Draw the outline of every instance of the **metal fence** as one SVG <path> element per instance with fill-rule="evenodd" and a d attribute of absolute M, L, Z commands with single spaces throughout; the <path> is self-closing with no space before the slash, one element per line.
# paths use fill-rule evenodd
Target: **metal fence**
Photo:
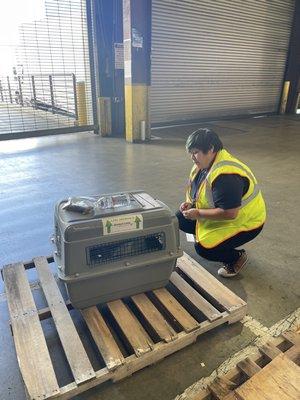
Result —
<path fill-rule="evenodd" d="M 38 74 L 40 75 L 15 76 L 12 78 L 8 76 L 4 78 L 0 78 L 0 99 L 1 103 L 13 105 L 16 104 L 24 107 L 28 107 L 45 111 L 64 116 L 78 120 L 76 84 L 76 78 L 74 74 Z"/>
<path fill-rule="evenodd" d="M 73 132 L 96 130 L 97 122 L 95 91 L 95 82 L 93 66 L 93 51 L 90 0 L 41 0 L 43 14 L 38 18 L 30 18 L 18 24 L 18 43 L 11 51 L 15 58 L 14 64 L 10 65 L 9 76 L 0 76 L 0 140 Z M 0 14 L 5 12 L 5 3 L 0 8 Z M 12 45 L 7 41 L 7 48 Z"/>

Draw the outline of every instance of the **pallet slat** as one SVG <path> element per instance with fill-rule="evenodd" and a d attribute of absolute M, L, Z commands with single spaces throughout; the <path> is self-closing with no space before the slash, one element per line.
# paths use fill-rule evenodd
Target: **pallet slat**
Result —
<path fill-rule="evenodd" d="M 265 343 L 267 344 L 261 346 L 259 349 L 259 350 L 262 354 L 266 356 L 271 360 L 273 359 L 280 354 L 281 354 L 281 351 L 274 345 L 270 342 Z"/>
<path fill-rule="evenodd" d="M 287 358 L 285 354 L 282 354 L 278 356 L 256 374 L 238 388 L 234 390 L 239 400 L 267 400 L 271 399 L 292 400 L 299 400 L 300 396 L 299 375 L 300 369 L 297 365 Z"/>
<path fill-rule="evenodd" d="M 125 362 L 124 358 L 102 316 L 98 310 L 96 306 L 95 306 L 80 310 L 87 324 L 93 338 L 107 366 L 108 370 L 113 370 Z"/>
<path fill-rule="evenodd" d="M 189 332 L 196 329 L 200 325 L 181 305 L 165 288 L 157 289 L 152 291 L 155 296 L 161 303 L 165 308 L 174 318 L 182 327 L 186 332 Z"/>
<path fill-rule="evenodd" d="M 261 368 L 252 360 L 248 357 L 247 358 L 239 362 L 237 365 L 238 368 L 249 377 L 251 377 L 253 376 L 261 370 Z"/>
<path fill-rule="evenodd" d="M 296 345 L 294 345 L 284 353 L 287 357 L 295 363 L 295 364 L 300 365 L 300 346 Z"/>
<path fill-rule="evenodd" d="M 236 386 L 233 382 L 230 381 L 223 377 L 217 377 L 212 383 L 208 385 L 215 398 L 219 400 L 223 399 L 223 398 L 231 393 L 232 388 Z"/>
<path fill-rule="evenodd" d="M 169 342 L 177 338 L 177 334 L 164 318 L 154 305 L 144 293 L 132 296 L 132 300 L 144 317 L 149 323 L 161 339 L 165 341 L 165 342 Z"/>
<path fill-rule="evenodd" d="M 89 360 L 86 353 L 66 305 L 48 265 L 46 257 L 38 257 L 34 259 L 35 266 L 38 272 L 41 284 L 43 290 L 51 312 L 58 334 L 74 377 L 76 383 L 80 384 L 95 377 L 95 373 Z"/>
<path fill-rule="evenodd" d="M 145 353 L 150 352 L 153 346 L 153 343 L 148 335 L 143 328 L 139 322 L 132 314 L 121 300 L 115 300 L 107 303 L 108 307 L 122 331 L 125 336 L 132 347 L 135 353 L 138 357 Z"/>
<path fill-rule="evenodd" d="M 300 346 L 300 335 L 298 333 L 289 331 L 284 333 L 283 332 L 282 336 L 291 343 L 295 345 Z"/>
<path fill-rule="evenodd" d="M 210 321 L 214 321 L 216 319 L 220 318 L 222 315 L 218 310 L 205 299 L 192 287 L 177 273 L 173 272 L 171 276 L 170 280 L 173 284 L 191 303 L 207 317 Z"/>
<path fill-rule="evenodd" d="M 227 396 L 226 396 L 221 399 L 223 400 L 239 400 L 238 397 L 237 398 L 234 392 L 229 393 Z M 201 400 L 203 399 L 198 399 Z"/>
<path fill-rule="evenodd" d="M 177 264 L 178 268 L 184 272 L 188 277 L 202 289 L 211 296 L 228 311 L 231 312 L 246 305 L 246 303 L 215 278 L 199 264 L 189 256 L 185 253 L 183 254 L 185 255 L 177 260 Z"/>
<path fill-rule="evenodd" d="M 225 311 L 220 314 L 220 318 L 214 318 L 211 313 L 216 309 L 211 303 L 206 311 L 211 317 L 202 322 L 198 323 L 167 289 L 158 289 L 150 293 L 133 296 L 128 304 L 120 300 L 108 303 L 109 317 L 113 318 L 112 324 L 107 324 L 97 307 L 91 307 L 82 311 L 82 315 L 86 322 L 90 332 L 107 366 L 95 372 L 95 378 L 86 380 L 79 385 L 74 381 L 60 388 L 55 387 L 55 391 L 51 392 L 47 391 L 40 398 L 56 398 L 60 400 L 67 400 L 97 385 L 109 380 L 118 381 L 145 367 L 154 363 L 194 342 L 198 336 L 219 326 L 226 323 L 231 323 L 242 318 L 246 310 L 243 304 L 229 312 Z M 46 274 L 42 288 L 48 290 L 49 307 L 38 311 L 33 306 L 26 296 L 16 300 L 17 313 L 12 307 L 10 311 L 10 319 L 18 318 L 21 309 L 23 326 L 18 331 L 33 330 L 30 337 L 28 346 L 35 346 L 36 338 L 35 325 L 37 321 L 43 340 L 45 341 L 38 317 L 42 319 L 48 318 L 57 312 L 52 309 L 64 308 L 63 314 L 67 308 L 73 308 L 69 305 L 64 305 L 62 297 L 58 302 L 58 298 L 52 295 L 54 277 L 50 271 L 48 263 L 50 259 L 40 258 L 43 265 L 42 271 L 47 268 L 50 276 Z M 26 386 L 36 384 L 36 378 L 41 373 L 40 364 L 45 368 L 44 360 L 37 360 L 32 360 L 33 365 L 29 367 L 30 373 L 29 377 L 20 369 Z M 180 288 L 185 287 L 183 295 L 200 309 L 200 305 L 193 296 L 194 290 L 190 285 L 191 290 L 187 290 L 188 283 L 176 274 L 174 282 L 178 284 L 177 289 L 181 292 Z M 115 333 L 122 336 L 135 353 L 124 357 L 114 335 Z M 152 334 L 162 339 L 159 343 L 154 344 L 148 334 Z M 24 281 L 15 284 L 18 289 L 23 292 Z M 39 258 L 29 264 L 39 269 Z M 208 296 L 208 304 L 201 300 L 201 307 L 208 306 L 210 300 L 213 296 Z M 47 385 L 51 384 L 51 374 L 46 373 Z M 61 330 L 69 329 L 69 325 L 65 325 L 65 318 L 63 325 L 61 322 Z M 178 334 L 174 329 L 175 326 L 181 330 Z M 35 315 L 35 323 L 31 319 L 31 314 Z M 25 276 L 28 291 L 30 292 L 29 284 Z M 74 323 L 70 317 L 73 327 L 77 333 Z M 30 371 L 36 371 L 40 372 L 33 375 Z M 53 374 L 53 368 L 50 360 L 50 365 Z M 34 383 L 30 380 L 34 375 Z M 72 340 L 68 334 L 68 341 Z M 41 387 L 41 379 L 38 382 Z M 27 317 L 23 315 L 24 311 Z M 215 278 L 211 278 L 216 282 Z"/>
<path fill-rule="evenodd" d="M 271 342 L 268 342 L 257 349 L 248 359 L 244 364 L 238 364 L 230 370 L 224 375 L 218 377 L 210 384 L 195 393 L 193 399 L 202 400 L 210 400 L 214 398 L 225 400 L 257 400 L 271 400 L 275 399 L 286 400 L 292 400 L 300 398 L 300 384 L 295 385 L 291 382 L 295 389 L 298 397 L 294 397 L 288 392 L 288 397 L 276 396 L 274 389 L 277 385 L 279 390 L 284 389 L 287 394 L 287 390 L 283 388 L 289 378 L 285 377 L 285 367 L 275 368 L 275 370 L 271 369 L 265 375 L 265 369 L 274 361 L 283 357 L 288 360 L 288 364 L 292 366 L 291 362 L 295 362 L 293 370 L 297 370 L 299 376 L 300 367 L 300 346 L 294 345 L 286 351 L 281 351 L 278 347 L 284 345 L 288 337 L 298 342 L 300 329 L 294 332 L 289 331 L 281 334 L 281 336 L 273 338 Z M 261 354 L 266 355 L 271 362 L 262 368 L 257 369 L 257 363 L 261 358 Z M 254 392 L 250 384 L 244 398 L 241 394 L 238 389 L 246 387 L 248 381 L 255 382 L 255 386 Z M 243 384 L 235 388 L 234 383 L 241 380 L 241 370 L 246 372 L 247 381 Z M 244 365 L 248 370 L 249 360 L 255 364 L 256 373 L 254 375 L 250 370 L 245 371 Z M 268 384 L 272 388 L 271 392 L 263 388 L 266 378 L 270 378 Z M 225 393 L 230 387 L 230 391 L 226 396 Z M 228 382 L 233 383 L 232 390 Z M 256 376 L 258 376 L 260 381 L 256 382 Z M 225 384 L 220 382 L 220 377 Z M 275 374 L 279 374 L 277 379 Z M 281 386 L 281 380 L 284 384 Z"/>
<path fill-rule="evenodd" d="M 41 399 L 53 396 L 59 393 L 59 388 L 53 368 L 43 331 L 39 320 L 37 311 L 27 278 L 23 264 L 17 263 L 3 268 L 3 276 L 5 284 L 7 298 L 11 319 L 12 328 L 14 333 L 14 339 L 18 361 L 28 395 L 30 399 Z"/>

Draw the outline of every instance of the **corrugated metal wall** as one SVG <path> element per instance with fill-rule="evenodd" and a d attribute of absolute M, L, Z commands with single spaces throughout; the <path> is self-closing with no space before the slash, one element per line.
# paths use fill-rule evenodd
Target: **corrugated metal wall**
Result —
<path fill-rule="evenodd" d="M 159 123 L 215 117 L 272 112 L 276 112 L 279 104 L 288 50 L 294 7 L 294 0 L 234 0 L 152 0 L 152 73 L 151 96 L 151 123 Z"/>

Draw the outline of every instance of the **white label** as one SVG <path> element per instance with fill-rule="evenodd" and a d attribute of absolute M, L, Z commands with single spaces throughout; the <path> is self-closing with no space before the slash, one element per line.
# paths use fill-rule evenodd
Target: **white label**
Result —
<path fill-rule="evenodd" d="M 141 33 L 135 28 L 132 28 L 132 47 L 141 48 L 143 48 L 143 37 Z"/>
<path fill-rule="evenodd" d="M 188 242 L 195 242 L 195 239 L 193 234 L 186 233 L 186 238 Z"/>
<path fill-rule="evenodd" d="M 124 69 L 124 52 L 123 43 L 116 43 L 114 44 L 115 62 L 115 69 Z"/>
<path fill-rule="evenodd" d="M 108 217 L 102 219 L 103 227 L 103 234 L 106 235 L 120 233 L 124 232 L 142 230 L 143 228 L 143 218 L 142 214 L 128 214 L 124 215 L 120 215 L 116 217 Z"/>

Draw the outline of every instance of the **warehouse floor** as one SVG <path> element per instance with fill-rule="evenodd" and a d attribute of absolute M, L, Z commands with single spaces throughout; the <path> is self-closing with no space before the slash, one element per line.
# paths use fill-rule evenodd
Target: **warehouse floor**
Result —
<path fill-rule="evenodd" d="M 268 221 L 262 234 L 253 242 L 246 246 L 251 260 L 241 275 L 232 280 L 219 279 L 249 304 L 248 314 L 267 329 L 297 309 L 300 302 L 299 247 L 300 227 L 299 223 L 300 171 L 299 165 L 300 135 L 300 116 L 274 117 L 244 119 L 153 130 L 153 141 L 142 144 L 128 144 L 118 138 L 101 138 L 90 133 L 66 135 L 6 142 L 0 142 L 0 212 L 1 228 L 0 261 L 1 266 L 12 262 L 29 260 L 38 255 L 50 255 L 52 250 L 49 238 L 53 230 L 53 205 L 60 199 L 74 195 L 99 194 L 125 190 L 142 189 L 165 202 L 174 210 L 184 198 L 184 190 L 191 163 L 184 146 L 187 135 L 200 126 L 211 126 L 220 135 L 227 149 L 250 166 L 258 179 L 266 200 L 268 211 Z M 241 322 L 230 326 L 223 326 L 200 337 L 196 343 L 116 384 L 107 383 L 75 398 L 81 399 L 130 400 L 172 399 L 201 377 L 209 375 L 223 361 L 252 342 L 256 337 L 255 330 Z M 0 399 L 26 399 L 14 352 L 13 342 L 8 323 L 8 314 L 4 291 L 3 282 L 0 282 L 0 335 L 1 341 L 0 364 Z M 203 260 L 196 256 L 191 243 L 182 234 L 182 248 L 194 257 L 216 277 L 217 265 Z M 29 277 L 32 282 L 37 304 L 42 304 L 43 300 L 38 286 L 34 285 L 36 278 L 35 271 L 29 271 Z M 57 356 L 56 365 L 63 365 L 64 361 Z"/>

